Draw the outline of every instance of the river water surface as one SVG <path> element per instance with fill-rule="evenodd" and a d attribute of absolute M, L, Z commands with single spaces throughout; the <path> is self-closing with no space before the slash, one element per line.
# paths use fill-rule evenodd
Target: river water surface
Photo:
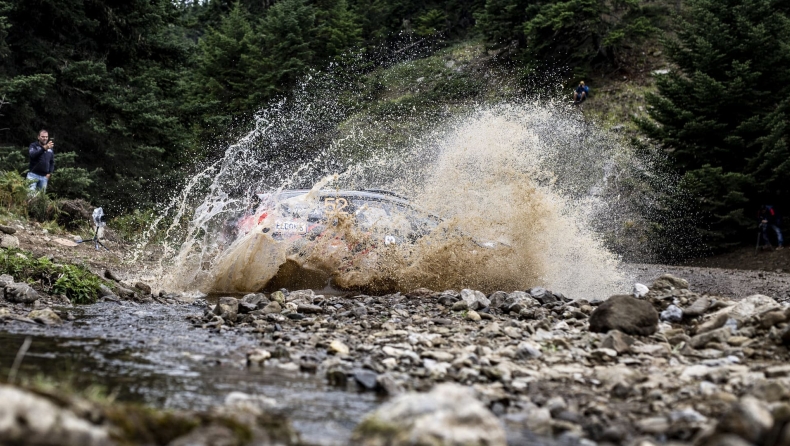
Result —
<path fill-rule="evenodd" d="M 59 327 L 48 327 L 12 322 L 0 327 L 0 372 L 5 376 L 26 336 L 31 335 L 32 341 L 18 374 L 18 378 L 31 378 L 37 375 L 71 383 L 77 389 L 99 384 L 116 395 L 118 401 L 137 402 L 162 408 L 204 410 L 223 403 L 226 396 L 234 390 L 274 398 L 289 416 L 303 440 L 311 444 L 332 445 L 346 444 L 354 427 L 367 412 L 375 408 L 382 400 L 374 394 L 332 387 L 321 376 L 281 371 L 275 368 L 248 368 L 245 363 L 245 352 L 257 344 L 252 336 L 231 332 L 218 333 L 193 327 L 185 316 L 204 312 L 204 303 L 199 300 L 200 305 L 144 305 L 101 303 L 74 309 L 76 320 Z"/>

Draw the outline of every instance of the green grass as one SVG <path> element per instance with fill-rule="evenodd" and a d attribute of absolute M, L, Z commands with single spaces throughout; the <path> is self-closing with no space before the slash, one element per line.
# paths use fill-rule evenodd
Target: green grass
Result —
<path fill-rule="evenodd" d="M 16 249 L 0 250 L 0 274 L 9 274 L 14 277 L 15 281 L 24 281 L 32 285 L 36 288 L 48 294 L 62 294 L 69 298 L 73 304 L 87 304 L 94 303 L 98 297 L 99 287 L 104 281 L 83 266 L 66 264 L 55 264 L 45 257 L 35 258 L 32 254 Z"/>

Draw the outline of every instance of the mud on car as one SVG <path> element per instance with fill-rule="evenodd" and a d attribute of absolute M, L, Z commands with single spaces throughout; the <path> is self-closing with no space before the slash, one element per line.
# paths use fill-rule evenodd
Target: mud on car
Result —
<path fill-rule="evenodd" d="M 214 291 L 258 291 L 264 289 L 276 289 L 283 285 L 321 288 L 329 283 L 333 272 L 372 266 L 388 246 L 396 247 L 413 243 L 436 229 L 442 220 L 417 208 L 406 199 L 391 192 L 379 190 L 311 190 L 301 189 L 257 194 L 257 203 L 246 212 L 226 223 L 224 238 L 230 245 L 220 262 L 214 285 Z"/>

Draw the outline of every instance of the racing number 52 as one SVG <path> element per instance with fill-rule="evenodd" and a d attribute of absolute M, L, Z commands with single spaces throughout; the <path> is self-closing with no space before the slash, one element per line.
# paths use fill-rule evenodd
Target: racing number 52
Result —
<path fill-rule="evenodd" d="M 327 213 L 346 213 L 342 210 L 348 206 L 348 203 L 346 199 L 341 197 L 336 198 L 334 197 L 326 197 L 324 203 L 325 209 Z"/>

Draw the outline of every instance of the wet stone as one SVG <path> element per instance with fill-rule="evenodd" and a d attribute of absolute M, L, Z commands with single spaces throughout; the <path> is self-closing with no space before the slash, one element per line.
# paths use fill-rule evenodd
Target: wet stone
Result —
<path fill-rule="evenodd" d="M 660 313 L 660 319 L 667 322 L 674 323 L 678 323 L 682 321 L 683 317 L 683 311 L 678 307 L 674 305 L 670 305 Z"/>
<path fill-rule="evenodd" d="M 329 346 L 329 350 L 334 353 L 338 355 L 349 355 L 350 351 L 349 347 L 342 342 L 338 340 L 333 340 Z"/>
<path fill-rule="evenodd" d="M 697 317 L 702 315 L 710 308 L 711 304 L 711 300 L 706 297 L 700 297 L 692 304 L 688 307 L 683 310 L 684 316 L 687 317 Z"/>
<path fill-rule="evenodd" d="M 34 302 L 40 298 L 38 292 L 28 285 L 24 283 L 13 283 L 5 286 L 5 299 L 11 302 L 18 303 L 29 304 Z"/>
<path fill-rule="evenodd" d="M 220 297 L 218 304 L 215 307 L 213 313 L 221 317 L 225 320 L 233 322 L 237 320 L 239 308 L 239 303 L 238 299 L 228 296 Z"/>
<path fill-rule="evenodd" d="M 136 282 L 134 286 L 137 289 L 148 295 L 152 294 L 152 290 L 150 286 L 149 285 L 142 282 Z"/>
<path fill-rule="evenodd" d="M 461 291 L 461 300 L 467 304 L 467 308 L 471 310 L 476 310 L 484 308 L 490 306 L 490 301 L 482 292 L 475 290 L 465 289 Z"/>
<path fill-rule="evenodd" d="M 463 311 L 468 309 L 468 303 L 464 301 L 458 301 L 454 303 L 453 302 L 452 307 L 451 306 L 452 311 Z"/>
<path fill-rule="evenodd" d="M 114 296 L 113 292 L 110 288 L 103 284 L 101 284 L 99 288 L 99 293 L 98 293 L 100 297 L 110 296 Z"/>
<path fill-rule="evenodd" d="M 401 446 L 420 444 L 483 446 L 503 446 L 507 444 L 504 428 L 495 415 L 476 399 L 471 389 L 455 384 L 446 383 L 435 386 L 429 393 L 405 393 L 397 396 L 366 417 L 357 427 L 352 442 L 364 446 L 380 445 Z"/>
<path fill-rule="evenodd" d="M 376 390 L 378 386 L 378 375 L 374 372 L 370 370 L 366 369 L 356 369 L 352 372 L 352 376 L 357 383 L 366 390 Z"/>
<path fill-rule="evenodd" d="M 711 342 L 724 343 L 728 340 L 732 333 L 729 327 L 723 327 L 718 329 L 700 334 L 695 336 L 690 339 L 689 344 L 692 348 L 700 348 Z"/>
<path fill-rule="evenodd" d="M 604 348 L 613 350 L 620 354 L 630 351 L 631 345 L 635 343 L 635 339 L 617 330 L 612 330 L 606 334 L 602 340 L 600 346 Z"/>
<path fill-rule="evenodd" d="M 458 302 L 458 298 L 456 297 L 457 296 L 444 294 L 445 295 L 440 296 L 437 302 L 441 305 L 447 306 L 451 306 L 455 303 Z"/>
<path fill-rule="evenodd" d="M 790 376 L 790 365 L 780 365 L 766 368 L 765 372 L 765 376 L 769 378 L 781 377 Z"/>
<path fill-rule="evenodd" d="M 268 300 L 263 293 L 253 293 L 243 296 L 239 303 L 250 304 L 257 308 L 263 308 L 268 304 Z"/>
<path fill-rule="evenodd" d="M 770 430 L 774 422 L 772 414 L 765 404 L 753 397 L 754 396 L 746 395 L 737 403 L 723 416 L 718 426 L 721 433 L 730 433 L 735 434 L 749 442 L 756 443 Z"/>
<path fill-rule="evenodd" d="M 367 317 L 368 311 L 365 307 L 360 306 L 357 306 L 352 310 L 352 314 L 357 318 L 363 318 Z"/>
<path fill-rule="evenodd" d="M 276 301 L 272 301 L 265 305 L 265 306 L 262 310 L 264 314 L 278 314 L 282 312 L 282 308 L 280 304 Z"/>
<path fill-rule="evenodd" d="M 321 307 L 317 305 L 307 304 L 298 304 L 297 309 L 298 312 L 308 314 L 315 314 L 322 313 L 325 311 Z"/>
<path fill-rule="evenodd" d="M 657 330 L 658 314 L 649 302 L 634 298 L 629 295 L 615 295 L 596 308 L 589 320 L 589 329 L 593 332 L 607 332 L 611 330 L 617 330 L 630 335 L 651 335 Z"/>
<path fill-rule="evenodd" d="M 501 309 L 505 306 L 506 300 L 508 297 L 508 293 L 501 291 L 497 291 L 490 296 L 489 295 L 490 305 L 492 308 Z"/>
<path fill-rule="evenodd" d="M 58 325 L 62 324 L 62 320 L 52 309 L 48 308 L 33 310 L 28 314 L 28 318 L 45 325 Z"/>
<path fill-rule="evenodd" d="M 729 317 L 727 314 L 719 314 L 713 318 L 701 324 L 697 329 L 697 334 L 699 334 L 714 330 L 724 326 Z"/>
<path fill-rule="evenodd" d="M 238 310 L 239 308 L 239 314 L 248 314 L 256 310 L 257 310 L 257 306 L 254 304 L 242 301 L 241 302 L 240 300 Z"/>
<path fill-rule="evenodd" d="M 284 305 L 285 301 L 285 297 L 283 292 L 281 291 L 276 291 L 272 293 L 271 292 L 270 299 L 271 301 L 276 302 L 281 305 Z"/>

